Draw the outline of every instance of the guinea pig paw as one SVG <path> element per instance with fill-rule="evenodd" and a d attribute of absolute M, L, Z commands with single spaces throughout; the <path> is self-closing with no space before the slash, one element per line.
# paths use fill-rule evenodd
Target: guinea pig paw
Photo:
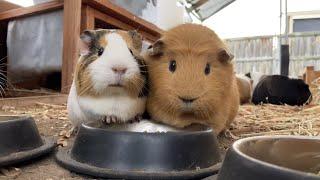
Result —
<path fill-rule="evenodd" d="M 102 122 L 106 124 L 110 124 L 111 122 L 111 116 L 105 116 L 102 118 Z"/>
<path fill-rule="evenodd" d="M 117 117 L 115 116 L 111 116 L 111 121 L 114 123 L 118 123 L 122 121 Z"/>
<path fill-rule="evenodd" d="M 129 120 L 129 123 L 140 122 L 142 120 L 142 116 L 143 115 L 139 114 L 137 115 L 133 118 Z"/>
<path fill-rule="evenodd" d="M 121 122 L 121 120 L 117 117 L 112 115 L 110 116 L 105 116 L 102 120 L 103 122 L 107 124 Z"/>

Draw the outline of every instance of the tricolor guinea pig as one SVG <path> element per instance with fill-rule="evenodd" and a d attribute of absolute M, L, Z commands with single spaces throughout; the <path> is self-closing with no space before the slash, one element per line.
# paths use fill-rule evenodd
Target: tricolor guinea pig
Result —
<path fill-rule="evenodd" d="M 226 46 L 220 38 L 210 29 L 201 25 L 191 24 L 184 24 L 167 31 L 161 38 L 150 47 L 145 55 L 145 59 L 147 64 L 149 77 L 149 94 L 147 102 L 147 110 L 153 120 L 181 128 L 193 124 L 203 124 L 211 126 L 217 134 L 226 128 L 236 116 L 239 106 L 239 96 L 236 79 L 232 62 L 233 56 L 229 52 Z"/>
<path fill-rule="evenodd" d="M 145 110 L 146 96 L 146 88 L 147 74 L 146 67 L 143 60 L 140 55 L 142 44 L 142 38 L 136 31 L 106 30 L 88 30 L 83 32 L 80 37 L 80 49 L 81 55 L 77 63 L 74 75 L 74 79 L 69 93 L 67 106 L 69 118 L 74 126 L 78 127 L 81 123 L 91 121 L 102 121 L 107 123 L 116 122 L 125 122 L 132 120 L 139 119 Z"/>

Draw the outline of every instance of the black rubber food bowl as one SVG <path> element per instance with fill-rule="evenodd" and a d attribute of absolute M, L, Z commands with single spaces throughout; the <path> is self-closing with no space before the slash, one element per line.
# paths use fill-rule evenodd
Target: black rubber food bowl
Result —
<path fill-rule="evenodd" d="M 257 137 L 242 139 L 234 143 L 227 153 L 221 169 L 218 176 L 218 180 L 287 180 L 320 180 L 320 138 L 289 136 L 264 136 L 260 137 Z"/>
<path fill-rule="evenodd" d="M 203 126 L 194 126 L 181 130 L 174 129 L 146 121 L 141 121 L 143 122 L 123 125 L 105 126 L 89 124 L 81 126 L 73 144 L 72 148 L 60 148 L 56 156 L 57 162 L 64 167 L 72 171 L 97 177 L 108 178 L 139 179 L 199 179 L 217 173 L 219 166 L 220 158 L 218 146 L 216 138 L 210 128 Z M 150 127 L 146 128 L 145 124 L 153 126 L 150 131 Z"/>
<path fill-rule="evenodd" d="M 5 166 L 11 165 L 19 163 L 33 159 L 41 156 L 50 152 L 54 149 L 55 145 L 53 138 L 42 137 L 40 136 L 36 125 L 34 121 L 31 117 L 7 116 L 0 116 L 0 167 Z"/>

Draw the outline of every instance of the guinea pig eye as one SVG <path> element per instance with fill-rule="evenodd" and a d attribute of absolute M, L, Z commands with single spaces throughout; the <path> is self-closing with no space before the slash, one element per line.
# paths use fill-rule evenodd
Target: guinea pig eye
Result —
<path fill-rule="evenodd" d="M 104 50 L 103 48 L 98 48 L 98 56 L 101 56 L 103 54 Z"/>
<path fill-rule="evenodd" d="M 176 61 L 175 60 L 171 60 L 169 63 L 169 71 L 174 72 L 176 69 Z"/>
<path fill-rule="evenodd" d="M 205 75 L 208 75 L 210 72 L 210 66 L 207 62 L 204 72 L 205 72 Z"/>

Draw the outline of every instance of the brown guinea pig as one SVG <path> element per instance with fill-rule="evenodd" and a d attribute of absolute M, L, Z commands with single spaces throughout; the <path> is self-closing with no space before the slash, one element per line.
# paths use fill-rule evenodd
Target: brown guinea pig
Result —
<path fill-rule="evenodd" d="M 250 103 L 251 101 L 252 89 L 251 80 L 247 76 L 239 74 L 236 75 L 238 88 L 239 92 L 240 102 L 241 104 Z"/>
<path fill-rule="evenodd" d="M 217 135 L 228 126 L 236 116 L 239 106 L 239 97 L 236 79 L 231 61 L 234 57 L 228 51 L 226 46 L 218 36 L 210 29 L 201 25 L 191 24 L 185 24 L 176 27 L 166 32 L 161 39 L 154 43 L 148 50 L 145 56 L 149 74 L 149 96 L 147 100 L 147 110 L 153 120 L 162 122 L 177 127 L 184 127 L 193 124 L 205 124 L 211 126 Z"/>

